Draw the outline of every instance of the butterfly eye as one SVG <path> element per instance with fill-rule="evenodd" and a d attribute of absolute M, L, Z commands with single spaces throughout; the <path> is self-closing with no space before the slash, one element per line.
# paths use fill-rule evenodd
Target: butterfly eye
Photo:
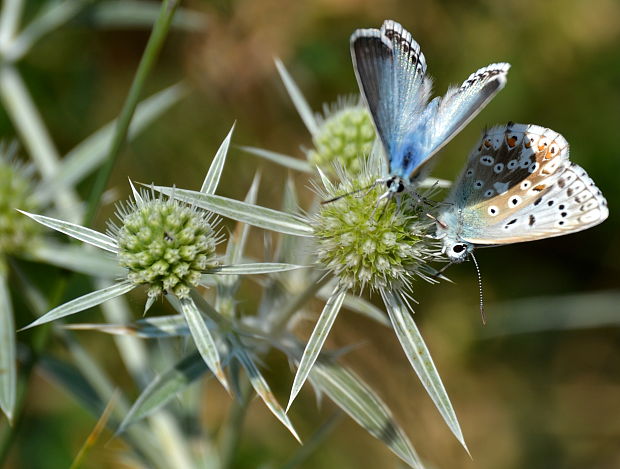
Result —
<path fill-rule="evenodd" d="M 467 170 L 466 175 L 467 177 L 471 177 L 474 173 L 474 170 L 470 168 L 470 169 Z"/>
<path fill-rule="evenodd" d="M 531 163 L 529 159 L 522 159 L 520 163 L 520 167 L 524 169 L 529 167 Z"/>
<path fill-rule="evenodd" d="M 515 168 L 518 164 L 517 160 L 513 160 L 515 159 L 511 160 L 510 160 L 507 165 L 507 168 L 511 170 Z"/>
<path fill-rule="evenodd" d="M 521 190 L 526 190 L 531 186 L 531 182 L 527 180 L 524 180 L 521 184 L 520 186 Z"/>
<path fill-rule="evenodd" d="M 529 165 L 528 172 L 531 174 L 535 172 L 539 167 L 539 163 L 537 162 L 533 162 L 533 163 Z"/>
<path fill-rule="evenodd" d="M 475 180 L 474 186 L 475 188 L 480 189 L 483 185 L 483 181 L 481 180 L 477 180 L 476 182 Z"/>
<path fill-rule="evenodd" d="M 467 250 L 467 246 L 464 244 L 456 244 L 452 247 L 452 251 L 457 254 L 460 254 Z"/>
<path fill-rule="evenodd" d="M 490 189 L 486 191 L 484 195 L 487 198 L 492 197 L 494 193 L 494 190 L 492 189 Z"/>
<path fill-rule="evenodd" d="M 504 168 L 504 164 L 502 163 L 497 163 L 494 167 L 494 171 L 497 175 L 498 174 L 502 172 Z"/>

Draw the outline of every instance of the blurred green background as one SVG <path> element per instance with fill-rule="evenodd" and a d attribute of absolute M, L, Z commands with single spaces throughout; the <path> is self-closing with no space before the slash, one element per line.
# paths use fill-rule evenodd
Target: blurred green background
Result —
<path fill-rule="evenodd" d="M 206 31 L 172 33 L 148 86 L 149 94 L 183 78 L 195 89 L 191 95 L 126 147 L 114 172 L 112 187 L 119 198 L 128 194 L 127 179 L 198 189 L 211 157 L 234 121 L 238 122 L 232 142 L 304 157 L 301 146 L 311 147 L 310 137 L 294 109 L 276 73 L 272 58 L 280 56 L 316 111 L 339 96 L 357 93 L 348 46 L 349 34 L 358 27 L 378 27 L 386 17 L 400 21 L 422 46 L 438 94 L 490 62 L 505 61 L 512 64 L 507 86 L 477 118 L 446 147 L 433 175 L 453 180 L 484 126 L 512 121 L 542 125 L 562 133 L 571 144 L 571 159 L 586 169 L 608 199 L 611 216 L 599 227 L 569 236 L 475 252 L 482 270 L 489 326 L 481 326 L 478 310 L 478 290 L 473 266 L 469 262 L 450 268 L 449 275 L 455 284 L 415 284 L 416 320 L 425 336 L 458 415 L 474 460 L 470 459 L 450 433 L 408 365 L 393 333 L 344 310 L 329 338 L 331 347 L 362 343 L 344 359 L 380 393 L 430 468 L 620 468 L 620 255 L 618 207 L 620 200 L 620 158 L 618 142 L 620 127 L 620 3 L 616 0 L 399 1 L 343 0 L 279 0 L 197 1 L 182 3 L 207 15 Z M 63 153 L 118 114 L 148 37 L 148 30 L 98 24 L 88 11 L 38 45 L 20 67 L 59 149 Z M 12 457 L 12 468 L 68 467 L 95 420 L 63 392 L 38 375 L 28 399 L 28 418 Z M 398 467 L 397 457 L 346 418 L 303 468 L 357 468 Z M 296 450 L 296 442 L 259 403 L 251 409 L 238 460 L 238 468 L 278 467 L 268 461 L 284 462 Z M 263 169 L 259 204 L 278 208 L 288 171 L 232 149 L 218 193 L 242 199 L 256 170 Z M 318 410 L 308 388 L 291 411 L 292 420 L 306 439 L 334 410 L 328 401 Z M 284 402 L 293 377 L 282 356 L 268 356 L 266 376 Z M 123 467 L 117 453 L 120 443 L 102 437 L 84 467 Z M 78 336 L 113 371 L 117 362 L 110 338 L 86 332 Z M 218 426 L 230 401 L 216 390 L 208 395 L 205 425 Z M 250 314 L 257 290 L 249 283 L 240 309 Z M 305 209 L 311 198 L 306 176 L 296 175 Z M 0 135 L 11 136 L 15 133 L 6 114 L 0 109 Z M 263 238 L 256 229 L 251 252 L 261 259 Z M 114 209 L 110 204 L 100 213 L 100 228 Z M 97 312 L 86 312 L 80 318 L 97 321 Z M 89 179 L 81 188 L 86 194 L 93 181 Z"/>

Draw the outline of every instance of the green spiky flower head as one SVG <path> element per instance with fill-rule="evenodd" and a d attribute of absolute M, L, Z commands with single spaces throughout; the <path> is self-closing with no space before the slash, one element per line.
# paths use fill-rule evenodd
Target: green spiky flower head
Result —
<path fill-rule="evenodd" d="M 215 248 L 219 240 L 213 226 L 213 216 L 202 210 L 184 205 L 173 198 L 166 199 L 156 198 L 151 194 L 143 193 L 137 200 L 118 207 L 117 215 L 121 222 L 120 226 L 111 223 L 110 232 L 118 239 L 120 264 L 129 270 L 128 277 L 134 284 L 147 284 L 149 299 L 154 298 L 162 293 L 170 292 L 181 298 L 188 297 L 191 288 L 197 285 L 204 271 L 217 267 Z"/>
<path fill-rule="evenodd" d="M 334 110 L 326 112 L 317 132 L 313 137 L 314 149 L 310 151 L 308 156 L 311 163 L 317 166 L 322 170 L 329 173 L 333 171 L 334 163 L 338 164 L 351 174 L 356 174 L 361 171 L 363 158 L 371 153 L 375 137 L 375 132 L 369 112 L 365 107 L 358 104 L 350 104 L 342 103 Z"/>
<path fill-rule="evenodd" d="M 345 288 L 362 290 L 367 285 L 373 290 L 392 289 L 401 291 L 410 289 L 411 283 L 415 276 L 429 279 L 425 273 L 427 264 L 438 256 L 439 250 L 436 242 L 428 236 L 431 224 L 425 215 L 423 205 L 413 196 L 403 193 L 400 200 L 377 200 L 385 191 L 385 184 L 377 184 L 370 189 L 365 189 L 378 178 L 363 169 L 359 176 L 351 179 L 341 174 L 342 183 L 334 185 L 323 177 L 325 187 L 324 200 L 354 192 L 335 201 L 324 204 L 314 220 L 318 259 L 319 263 L 336 277 Z"/>
<path fill-rule="evenodd" d="M 6 146 L 5 144 L 0 144 L 0 254 L 15 254 L 27 250 L 40 232 L 38 225 L 28 218 L 19 213 L 16 209 L 27 211 L 36 211 L 38 207 L 33 198 L 33 186 L 25 168 L 17 163 L 14 158 L 16 147 L 15 145 Z"/>

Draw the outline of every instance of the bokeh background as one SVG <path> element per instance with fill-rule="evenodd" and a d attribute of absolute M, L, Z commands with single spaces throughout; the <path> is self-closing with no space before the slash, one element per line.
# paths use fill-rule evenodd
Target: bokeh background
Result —
<path fill-rule="evenodd" d="M 512 63 L 507 86 L 477 118 L 444 149 L 433 175 L 453 180 L 484 126 L 510 121 L 543 125 L 562 133 L 571 144 L 571 159 L 586 169 L 608 199 L 611 217 L 599 227 L 566 237 L 479 251 L 489 325 L 480 325 L 476 274 L 470 261 L 448 271 L 455 284 L 415 285 L 416 320 L 427 340 L 463 428 L 473 459 L 469 458 L 449 432 L 409 366 L 392 332 L 343 310 L 330 337 L 330 347 L 360 344 L 344 358 L 387 402 L 423 458 L 434 468 L 620 468 L 620 223 L 617 214 L 620 197 L 620 3 L 616 0 L 474 0 L 470 1 L 352 0 L 193 0 L 182 4 L 206 15 L 205 31 L 172 32 L 147 89 L 151 93 L 184 78 L 195 91 L 126 147 L 114 172 L 112 187 L 119 198 L 127 195 L 127 179 L 198 189 L 211 158 L 233 122 L 237 122 L 233 143 L 263 147 L 302 158 L 311 140 L 278 78 L 272 59 L 280 56 L 316 111 L 339 96 L 358 93 L 348 49 L 349 34 L 358 27 L 378 27 L 386 17 L 401 22 L 422 46 L 438 94 L 487 63 L 505 61 Z M 38 45 L 20 67 L 62 153 L 118 114 L 148 37 L 148 30 L 101 24 L 85 13 Z M 38 375 L 28 398 L 27 418 L 11 461 L 19 468 L 68 467 L 95 420 L 62 391 Z M 302 468 L 368 468 L 399 467 L 396 456 L 346 418 Z M 260 403 L 251 408 L 237 463 L 239 468 L 277 467 L 296 450 L 296 443 Z M 257 169 L 263 170 L 259 204 L 278 208 L 288 171 L 232 149 L 218 193 L 242 199 Z M 290 414 L 302 437 L 309 435 L 335 411 L 327 400 L 317 409 L 312 391 L 305 389 Z M 268 356 L 266 376 L 284 402 L 293 378 L 282 356 Z M 106 437 L 99 442 L 84 467 L 123 467 L 116 456 L 120 444 Z M 109 338 L 90 332 L 78 336 L 111 371 L 118 362 Z M 214 389 L 204 424 L 216 429 L 225 414 L 230 399 Z M 250 314 L 257 290 L 248 284 L 240 309 Z M 306 176 L 295 175 L 304 205 L 312 200 Z M 0 109 L 0 135 L 13 136 L 14 130 L 4 111 Z M 263 235 L 256 230 L 251 250 L 260 259 Z M 100 214 L 100 227 L 114 209 L 110 204 Z M 94 321 L 99 313 L 90 311 L 81 316 Z M 81 188 L 86 194 L 93 180 L 87 180 Z M 122 371 L 116 371 L 121 385 L 126 378 Z"/>

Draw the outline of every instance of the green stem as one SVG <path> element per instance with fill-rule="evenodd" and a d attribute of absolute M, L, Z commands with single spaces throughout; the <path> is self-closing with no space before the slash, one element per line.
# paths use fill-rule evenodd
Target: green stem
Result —
<path fill-rule="evenodd" d="M 126 139 L 129 127 L 147 78 L 150 74 L 157 59 L 169 30 L 175 12 L 181 0 L 164 0 L 158 17 L 150 36 L 133 81 L 117 122 L 116 130 L 105 165 L 99 171 L 90 195 L 85 221 L 85 225 L 91 225 L 96 215 L 101 197 L 108 183 L 111 174 Z"/>
<path fill-rule="evenodd" d="M 249 380 L 245 377 L 240 384 L 241 392 L 239 398 L 233 400 L 228 419 L 221 431 L 220 442 L 220 469 L 229 469 L 233 467 L 234 459 L 238 447 L 245 418 L 250 401 L 253 394 Z"/>

